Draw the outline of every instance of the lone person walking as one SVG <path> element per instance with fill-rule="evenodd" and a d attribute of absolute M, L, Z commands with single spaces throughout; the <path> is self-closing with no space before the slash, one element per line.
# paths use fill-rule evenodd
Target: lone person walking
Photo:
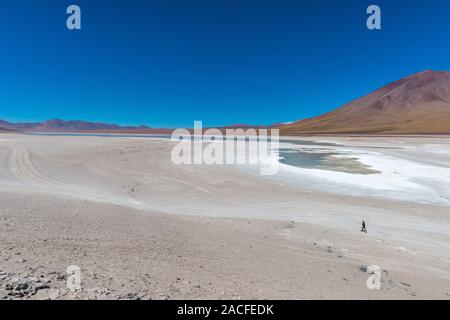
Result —
<path fill-rule="evenodd" d="M 362 224 L 361 232 L 363 232 L 367 233 L 365 221 L 363 219 Z"/>

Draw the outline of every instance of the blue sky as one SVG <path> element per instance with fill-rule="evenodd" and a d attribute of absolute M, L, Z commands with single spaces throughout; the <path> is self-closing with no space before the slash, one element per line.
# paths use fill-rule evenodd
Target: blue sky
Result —
<path fill-rule="evenodd" d="M 144 1 L 104 0 L 39 0 L 2 1 L 0 13 L 0 119 L 15 121 L 38 121 L 54 118 L 112 122 L 123 124 L 145 124 L 158 127 L 192 126 L 194 120 L 203 120 L 207 127 L 238 123 L 265 124 L 295 120 L 314 116 L 336 108 L 389 82 L 425 69 L 450 70 L 450 2 L 446 0 L 398 0 L 376 1 L 352 0 L 295 0 L 154 0 Z M 365 27 L 366 9 L 369 4 L 378 4 L 382 10 L 382 31 L 370 31 Z M 66 27 L 66 7 L 71 4 L 80 5 L 82 12 L 82 31 L 69 31 Z"/>

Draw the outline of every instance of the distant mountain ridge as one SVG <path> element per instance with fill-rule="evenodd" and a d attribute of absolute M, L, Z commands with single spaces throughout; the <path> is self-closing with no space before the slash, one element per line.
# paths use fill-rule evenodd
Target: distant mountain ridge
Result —
<path fill-rule="evenodd" d="M 369 94 L 353 101 L 335 110 L 316 117 L 290 123 L 279 123 L 266 126 L 258 125 L 236 124 L 219 128 L 219 129 L 236 128 L 250 129 L 279 128 L 282 135 L 327 134 L 450 134 L 450 72 L 426 70 L 388 84 Z M 0 120 L 0 131 L 70 132 L 125 133 L 169 134 L 174 129 L 158 128 L 153 128 L 146 126 L 122 126 L 114 124 L 76 120 L 67 121 L 59 119 L 53 119 L 44 122 L 26 123 L 14 123 Z"/>
<path fill-rule="evenodd" d="M 69 120 L 69 121 L 58 119 L 53 119 L 42 122 L 32 122 L 14 123 L 2 120 L 0 120 L 0 128 L 11 131 L 25 131 L 48 132 L 125 132 L 148 133 L 163 133 L 170 132 L 170 129 L 159 128 L 155 129 L 144 125 L 138 126 L 123 126 L 99 122 L 91 122 L 79 120 Z"/>
<path fill-rule="evenodd" d="M 41 122 L 34 122 L 14 123 L 6 121 L 0 119 L 0 130 L 3 129 L 7 131 L 34 132 L 82 132 L 105 133 L 131 133 L 166 134 L 171 133 L 174 129 L 162 128 L 152 128 L 144 125 L 138 126 L 123 126 L 99 122 L 91 122 L 79 120 L 68 120 L 54 119 Z M 228 126 L 220 127 L 220 129 L 237 128 L 247 129 L 252 128 L 258 129 L 259 128 L 270 128 L 276 125 L 271 126 L 238 124 Z M 204 130 L 209 129 L 206 126 Z"/>
<path fill-rule="evenodd" d="M 426 70 L 391 83 L 363 97 L 349 103 L 334 111 L 309 119 L 299 121 L 286 125 L 280 126 L 282 134 L 290 135 L 313 134 L 437 134 L 450 134 L 450 72 Z"/>

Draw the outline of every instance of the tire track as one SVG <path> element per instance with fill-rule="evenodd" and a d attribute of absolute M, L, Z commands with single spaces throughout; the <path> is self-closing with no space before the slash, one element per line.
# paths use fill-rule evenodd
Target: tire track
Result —
<path fill-rule="evenodd" d="M 49 193 L 61 195 L 67 197 L 119 205 L 129 207 L 140 210 L 150 210 L 149 205 L 132 199 L 121 196 L 111 194 L 107 194 L 77 186 L 66 184 L 44 175 L 37 169 L 32 160 L 30 151 L 25 146 L 6 144 L 11 148 L 11 152 L 8 158 L 7 168 L 13 173 L 26 189 L 31 189 L 32 191 Z"/>

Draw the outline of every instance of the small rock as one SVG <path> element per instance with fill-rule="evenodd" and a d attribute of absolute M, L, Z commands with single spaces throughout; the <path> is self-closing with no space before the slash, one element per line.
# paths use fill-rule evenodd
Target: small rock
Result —
<path fill-rule="evenodd" d="M 21 282 L 23 283 L 19 283 L 14 289 L 14 290 L 19 291 L 28 289 L 29 287 L 28 283 Z"/>

